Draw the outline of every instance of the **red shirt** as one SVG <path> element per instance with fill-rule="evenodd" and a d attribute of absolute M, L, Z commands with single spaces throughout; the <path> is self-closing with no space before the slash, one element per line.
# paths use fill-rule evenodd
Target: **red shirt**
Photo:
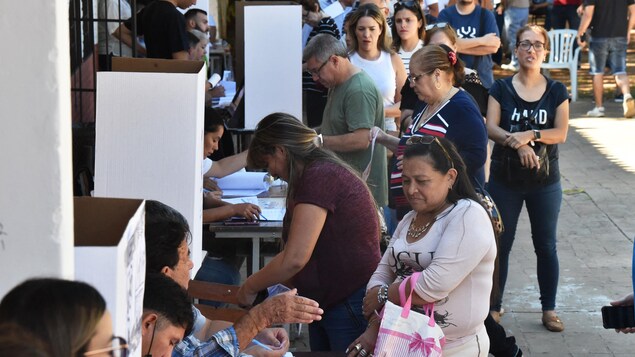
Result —
<path fill-rule="evenodd" d="M 363 181 L 345 168 L 334 163 L 321 161 L 304 168 L 303 175 L 296 181 L 294 197 L 289 200 L 283 226 L 282 238 L 286 242 L 295 204 L 304 203 L 315 205 L 327 209 L 327 217 L 313 252 L 307 264 L 292 280 L 300 295 L 316 300 L 322 308 L 328 308 L 341 302 L 357 290 L 365 286 L 378 265 L 380 259 L 379 240 L 380 231 L 374 199 Z"/>

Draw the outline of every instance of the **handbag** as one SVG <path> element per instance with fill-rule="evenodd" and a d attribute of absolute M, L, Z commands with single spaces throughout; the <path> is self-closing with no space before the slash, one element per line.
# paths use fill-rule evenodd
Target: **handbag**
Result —
<path fill-rule="evenodd" d="M 549 176 L 549 161 L 547 145 L 537 142 L 532 142 L 532 147 L 539 161 L 539 168 L 532 169 L 522 165 L 517 150 L 506 147 L 502 147 L 502 152 L 497 176 L 510 184 L 526 186 L 545 183 Z M 546 99 L 554 83 L 553 81 L 549 81 L 546 89 L 531 115 L 528 117 L 524 115 L 520 119 L 518 125 L 511 125 L 510 132 L 516 132 L 539 129 L 539 127 L 532 124 L 536 119 L 540 108 Z M 514 92 L 506 80 L 501 80 L 503 87 L 507 90 L 514 100 L 518 108 L 522 108 Z"/>
<path fill-rule="evenodd" d="M 504 226 L 500 212 L 490 194 L 484 188 L 476 179 L 472 180 L 477 183 L 478 186 L 474 188 L 479 199 L 481 204 L 487 212 L 490 218 L 494 231 L 496 237 L 500 237 L 504 231 Z"/>
<path fill-rule="evenodd" d="M 434 303 L 424 306 L 425 315 L 411 310 L 413 292 L 415 283 L 421 273 L 416 271 L 399 285 L 400 297 L 403 307 L 399 306 L 387 301 L 382 311 L 383 315 L 375 348 L 374 355 L 379 357 L 402 356 L 416 356 L 437 357 L 442 356 L 442 348 L 445 343 L 444 333 L 434 319 Z M 406 281 L 411 281 L 409 294 L 406 300 L 405 293 Z"/>

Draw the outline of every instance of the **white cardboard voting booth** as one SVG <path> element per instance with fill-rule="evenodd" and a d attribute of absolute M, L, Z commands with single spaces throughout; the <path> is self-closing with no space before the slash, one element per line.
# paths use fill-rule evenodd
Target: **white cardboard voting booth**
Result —
<path fill-rule="evenodd" d="M 191 250 L 195 273 L 202 261 L 202 179 L 204 95 L 205 71 L 203 62 L 152 59 L 113 58 L 113 72 L 97 72 L 96 148 L 95 155 L 95 197 L 135 198 L 158 200 L 178 210 L 188 221 L 192 234 Z"/>
<path fill-rule="evenodd" d="M 143 311 L 143 304 L 145 273 L 145 202 L 141 200 L 76 197 L 74 203 L 75 255 L 75 279 L 89 283 L 99 291 L 106 301 L 108 309 L 112 315 L 114 335 L 123 336 L 128 340 L 131 356 L 141 356 L 141 319 Z"/>
<path fill-rule="evenodd" d="M 297 118 L 302 118 L 302 17 L 301 6 L 287 2 L 250 2 L 236 2 L 237 16 L 237 47 L 238 65 L 242 71 L 245 85 L 245 129 L 254 129 L 258 122 L 267 115 L 276 112 L 285 112 L 293 115 Z"/>

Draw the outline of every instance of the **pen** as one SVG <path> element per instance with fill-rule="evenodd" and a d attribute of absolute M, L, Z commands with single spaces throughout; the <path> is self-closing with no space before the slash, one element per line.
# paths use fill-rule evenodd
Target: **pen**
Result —
<path fill-rule="evenodd" d="M 252 342 L 254 344 L 261 347 L 262 348 L 266 350 L 272 351 L 272 348 L 270 346 L 266 345 L 259 341 L 255 339 L 253 339 Z"/>
<path fill-rule="evenodd" d="M 268 220 L 264 215 L 263 216 L 261 212 L 259 215 L 260 218 L 261 216 L 261 220 Z M 251 203 L 244 199 L 242 199 L 240 200 L 244 203 Z"/>

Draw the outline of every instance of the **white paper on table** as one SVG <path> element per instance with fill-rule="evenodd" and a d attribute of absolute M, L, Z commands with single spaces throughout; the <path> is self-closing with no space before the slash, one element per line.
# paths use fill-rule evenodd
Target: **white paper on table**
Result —
<path fill-rule="evenodd" d="M 282 221 L 286 212 L 286 199 L 282 197 L 268 198 L 260 198 L 253 196 L 249 196 L 245 197 L 242 197 L 223 199 L 223 201 L 233 204 L 249 203 L 257 205 L 261 208 L 261 216 L 262 220 L 273 221 Z"/>
<path fill-rule="evenodd" d="M 225 200 L 225 197 L 238 197 L 251 196 L 255 196 L 266 191 L 267 190 L 263 188 L 261 189 L 223 189 L 223 200 Z"/>
<path fill-rule="evenodd" d="M 222 178 L 217 179 L 217 183 L 220 189 L 224 191 L 229 190 L 263 190 L 261 192 L 268 189 L 268 183 L 265 183 L 264 177 L 268 174 L 265 172 L 253 172 L 240 171 Z M 243 196 L 249 196 L 248 194 Z"/>

